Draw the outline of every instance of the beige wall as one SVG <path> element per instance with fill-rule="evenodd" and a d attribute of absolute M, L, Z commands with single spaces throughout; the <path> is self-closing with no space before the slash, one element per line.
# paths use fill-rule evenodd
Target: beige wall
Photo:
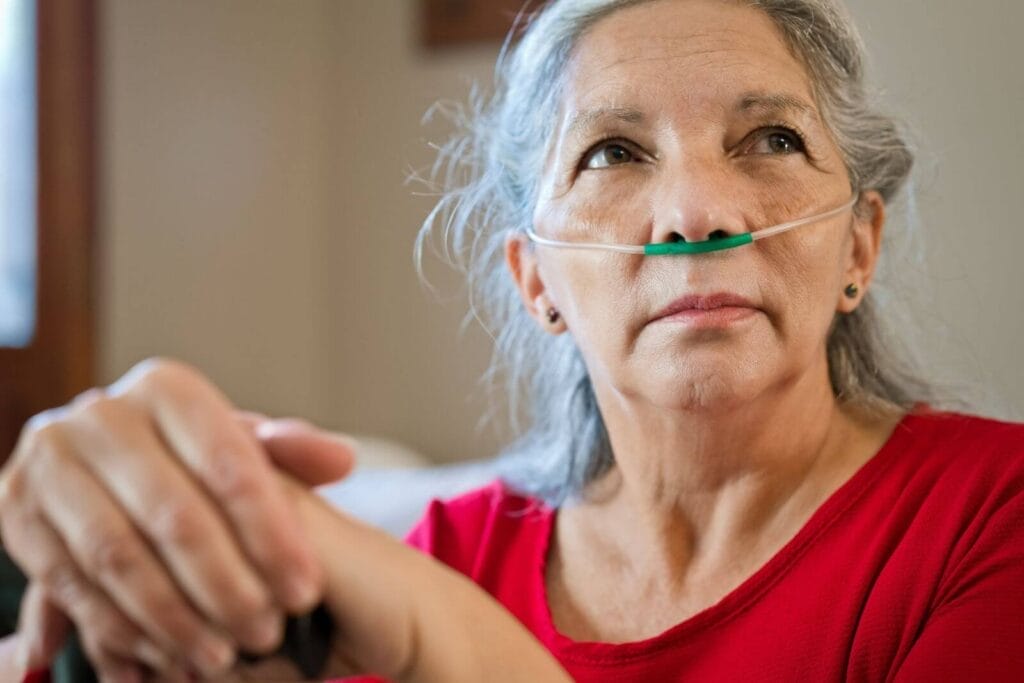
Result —
<path fill-rule="evenodd" d="M 303 414 L 335 428 L 394 436 L 441 460 L 486 455 L 498 443 L 495 434 L 474 431 L 481 409 L 475 378 L 487 362 L 485 336 L 474 327 L 461 342 L 457 332 L 464 306 L 450 285 L 443 305 L 421 288 L 411 264 L 412 239 L 431 202 L 402 183 L 409 169 L 430 163 L 429 140 L 440 140 L 440 127 L 421 128 L 420 116 L 437 97 L 462 97 L 471 78 L 488 78 L 497 45 L 427 54 L 415 46 L 413 0 L 216 0 L 107 0 L 103 4 L 101 374 L 111 380 L 140 358 L 158 353 L 180 357 L 200 365 L 240 404 L 278 413 Z M 1024 301 L 1014 277 L 1024 245 L 1020 159 L 1024 159 L 1024 85 L 1011 31 L 1024 17 L 1020 3 L 862 0 L 851 3 L 870 44 L 872 63 L 890 106 L 918 125 L 925 155 L 919 182 L 919 220 L 929 272 L 922 286 L 901 290 L 936 332 L 917 342 L 936 376 L 982 386 L 979 407 L 989 413 L 1024 420 L 1024 372 L 1017 353 L 1024 334 Z"/>
<path fill-rule="evenodd" d="M 473 381 L 487 362 L 487 349 L 476 329 L 461 340 L 456 333 L 463 312 L 459 301 L 441 305 L 419 285 L 412 263 L 412 240 L 431 203 L 404 184 L 409 169 L 423 167 L 432 159 L 420 118 L 437 97 L 462 97 L 470 79 L 489 75 L 498 46 L 484 46 L 431 55 L 415 47 L 413 3 L 402 0 L 272 2 L 249 0 L 220 1 L 110 0 L 103 5 L 103 252 L 100 341 L 102 377 L 111 380 L 140 358 L 155 354 L 184 358 L 200 366 L 239 403 L 278 414 L 300 414 L 336 428 L 394 436 L 439 459 L 475 457 L 493 451 L 496 436 L 473 429 L 480 405 Z"/>
<path fill-rule="evenodd" d="M 907 285 L 893 292 L 912 300 L 925 333 L 917 342 L 932 376 L 963 386 L 983 413 L 1024 421 L 1024 364 L 1019 360 L 1024 342 L 1024 294 L 1017 279 L 1024 250 L 1024 165 L 1024 74 L 1019 34 L 1024 22 L 1024 4 L 1014 0 L 985 0 L 967 3 L 950 0 L 849 0 L 849 6 L 864 34 L 870 56 L 869 68 L 889 108 L 916 127 L 918 234 L 925 265 L 921 266 L 903 256 L 895 262 L 908 273 Z M 892 229 L 901 229 L 899 215 Z"/>

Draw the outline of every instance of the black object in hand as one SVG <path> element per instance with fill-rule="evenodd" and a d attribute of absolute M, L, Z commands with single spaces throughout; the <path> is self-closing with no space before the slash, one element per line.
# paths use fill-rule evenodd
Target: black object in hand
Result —
<path fill-rule="evenodd" d="M 333 618 L 323 603 L 322 603 L 306 615 L 288 617 L 286 621 L 284 639 L 278 651 L 269 655 L 254 655 L 242 653 L 240 659 L 251 664 L 270 657 L 283 656 L 292 661 L 306 679 L 322 678 L 327 661 L 335 630 L 335 624 Z"/>

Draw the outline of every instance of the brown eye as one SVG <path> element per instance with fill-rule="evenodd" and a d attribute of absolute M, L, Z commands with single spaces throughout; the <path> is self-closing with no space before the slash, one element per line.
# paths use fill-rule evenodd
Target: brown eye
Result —
<path fill-rule="evenodd" d="M 772 128 L 764 130 L 749 151 L 756 154 L 785 155 L 806 151 L 803 140 L 799 134 L 792 130 L 784 128 Z"/>
<path fill-rule="evenodd" d="M 584 159 L 583 167 L 586 169 L 595 169 L 604 168 L 629 162 L 634 160 L 634 156 L 627 148 L 620 144 L 614 143 L 606 143 L 592 150 Z"/>

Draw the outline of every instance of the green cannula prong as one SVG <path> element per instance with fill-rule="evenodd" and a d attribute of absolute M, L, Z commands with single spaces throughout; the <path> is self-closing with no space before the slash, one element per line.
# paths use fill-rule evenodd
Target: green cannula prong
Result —
<path fill-rule="evenodd" d="M 655 243 L 644 245 L 644 255 L 700 254 L 728 249 L 752 243 L 753 239 L 752 233 L 744 233 L 725 238 L 708 240 L 700 242 L 681 242 Z"/>

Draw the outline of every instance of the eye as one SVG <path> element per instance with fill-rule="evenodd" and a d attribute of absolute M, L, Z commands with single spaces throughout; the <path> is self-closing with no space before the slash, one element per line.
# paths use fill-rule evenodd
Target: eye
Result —
<path fill-rule="evenodd" d="M 584 155 L 581 165 L 583 169 L 599 169 L 631 162 L 635 160 L 635 155 L 623 145 L 615 142 L 604 142 L 593 148 Z"/>
<path fill-rule="evenodd" d="M 797 131 L 786 127 L 776 126 L 777 127 L 764 128 L 755 132 L 755 139 L 748 149 L 749 154 L 785 155 L 805 152 L 806 150 L 803 138 Z"/>

